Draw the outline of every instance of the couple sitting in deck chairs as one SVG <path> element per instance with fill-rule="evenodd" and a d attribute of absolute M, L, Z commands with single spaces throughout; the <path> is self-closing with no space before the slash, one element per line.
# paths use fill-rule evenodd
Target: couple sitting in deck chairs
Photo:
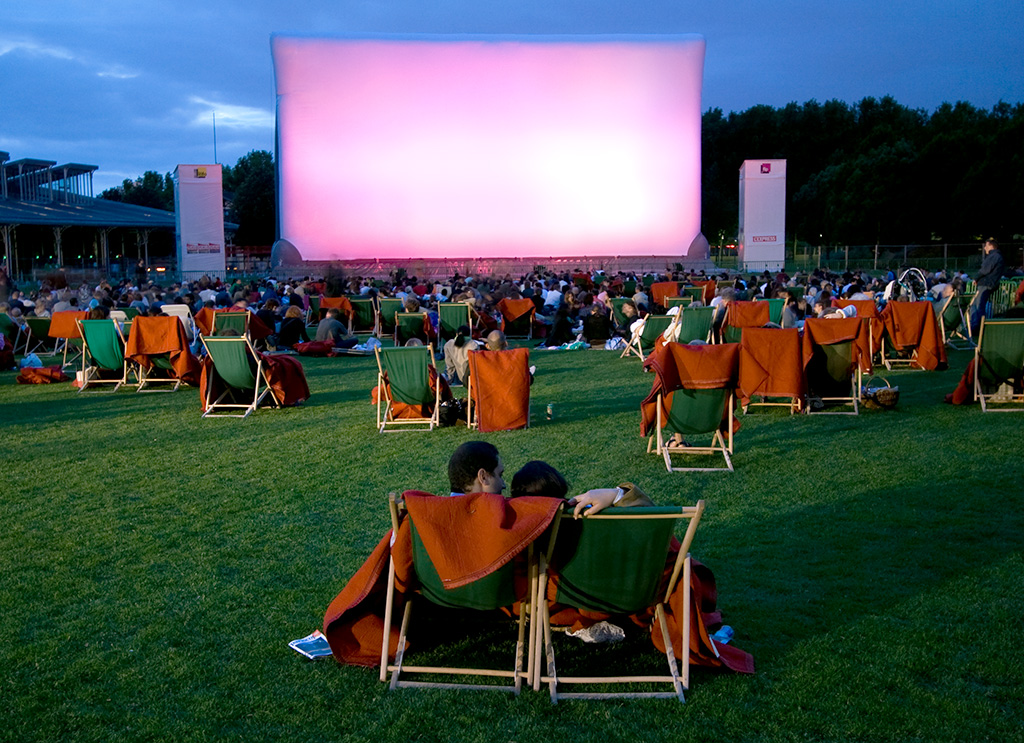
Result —
<path fill-rule="evenodd" d="M 591 490 L 568 501 L 570 509 L 562 513 L 568 488 L 562 475 L 544 462 L 529 462 L 512 478 L 512 498 L 505 498 L 504 466 L 496 448 L 486 442 L 467 442 L 457 449 L 449 463 L 450 498 L 407 490 L 404 497 L 405 518 L 392 495 L 392 528 L 327 609 L 323 630 L 339 663 L 381 667 L 381 680 L 392 670 L 391 687 L 418 685 L 398 679 L 401 673 L 427 672 L 421 667 L 403 665 L 411 602 L 420 594 L 434 604 L 459 609 L 509 609 L 520 618 L 515 671 L 477 673 L 514 679 L 513 685 L 482 687 L 517 691 L 523 678 L 550 685 L 553 702 L 558 700 L 557 683 L 587 683 L 554 673 L 554 654 L 549 625 L 588 628 L 610 617 L 628 618 L 651 633 L 653 645 L 666 654 L 672 675 L 656 678 L 674 685 L 675 691 L 649 694 L 682 698 L 690 663 L 753 673 L 753 658 L 737 648 L 715 643 L 707 630 L 720 624 L 713 574 L 686 554 L 704 504 L 687 508 L 656 508 L 636 486 Z M 542 620 L 532 624 L 528 667 L 522 671 L 525 614 Z M 672 537 L 679 520 L 689 524 L 681 544 Z M 465 675 L 468 669 L 431 668 L 429 672 Z M 601 677 L 609 683 L 636 681 L 636 677 Z M 540 674 L 541 645 L 547 658 L 547 675 Z M 683 660 L 683 673 L 676 673 L 676 657 Z M 546 555 L 534 561 L 531 555 L 547 548 Z M 397 618 L 404 603 L 406 608 L 399 630 Z"/>

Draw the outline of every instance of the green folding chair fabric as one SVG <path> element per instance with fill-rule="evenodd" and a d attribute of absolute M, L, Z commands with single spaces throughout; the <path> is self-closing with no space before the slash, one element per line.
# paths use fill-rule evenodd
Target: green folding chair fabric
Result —
<path fill-rule="evenodd" d="M 257 384 L 255 373 L 251 363 L 252 357 L 245 339 L 208 337 L 203 340 L 218 375 L 225 384 L 237 390 L 247 391 L 255 389 Z"/>
<path fill-rule="evenodd" d="M 979 338 L 980 342 L 977 350 L 978 362 L 976 372 L 981 390 L 986 393 L 994 390 L 1004 383 L 1019 382 L 1024 372 L 1024 320 L 1014 319 L 991 319 L 985 318 Z"/>
<path fill-rule="evenodd" d="M 679 333 L 678 338 L 680 343 L 686 344 L 694 340 L 708 341 L 712 325 L 715 309 L 714 307 L 694 307 L 681 310 L 681 315 L 679 319 Z"/>
<path fill-rule="evenodd" d="M 622 325 L 625 321 L 625 316 L 622 310 L 623 305 L 628 301 L 631 301 L 626 297 L 617 297 L 609 299 L 613 319 L 616 325 Z"/>
<path fill-rule="evenodd" d="M 782 316 L 786 301 L 784 298 L 767 299 L 769 306 L 769 322 L 781 325 Z"/>
<path fill-rule="evenodd" d="M 583 518 L 578 520 L 563 519 L 560 524 L 554 553 L 551 562 L 553 572 L 557 573 L 556 603 L 583 609 L 614 614 L 634 614 L 651 606 L 660 600 L 659 591 L 670 544 L 676 525 L 675 519 L 614 519 L 603 520 Z M 677 514 L 683 509 L 674 507 L 614 508 L 615 516 Z"/>
<path fill-rule="evenodd" d="M 396 345 L 402 345 L 409 340 L 416 337 L 425 343 L 429 341 L 425 327 L 425 323 L 430 323 L 426 313 L 412 313 L 400 312 L 396 313 L 395 338 Z"/>
<path fill-rule="evenodd" d="M 20 342 L 19 336 L 21 332 L 20 328 L 8 314 L 4 313 L 0 313 L 0 333 L 6 336 L 11 343 L 16 350 Z"/>
<path fill-rule="evenodd" d="M 486 576 L 467 585 L 451 589 L 445 588 L 414 525 L 411 521 L 411 531 L 413 554 L 413 566 L 420 584 L 420 593 L 434 603 L 444 607 L 480 610 L 492 610 L 510 606 L 517 600 L 514 582 L 514 566 L 512 562 Z"/>
<path fill-rule="evenodd" d="M 376 311 L 372 299 L 350 299 L 353 310 L 353 332 L 374 332 L 376 323 Z"/>
<path fill-rule="evenodd" d="M 403 311 L 403 303 L 401 299 L 387 298 L 380 298 L 380 324 L 379 331 L 382 335 L 394 333 L 395 323 L 395 314 Z"/>
<path fill-rule="evenodd" d="M 639 340 L 641 348 L 641 353 L 646 357 L 653 349 L 656 341 L 659 336 L 663 334 L 675 318 L 669 315 L 652 315 L 648 314 L 645 322 L 640 334 Z"/>
<path fill-rule="evenodd" d="M 141 312 L 138 308 L 130 307 L 126 307 L 121 310 L 125 313 L 126 318 L 130 321 L 141 314 Z"/>
<path fill-rule="evenodd" d="M 214 314 L 214 336 L 234 335 L 243 336 L 247 333 L 249 314 L 248 312 L 218 312 Z"/>
<path fill-rule="evenodd" d="M 320 318 L 320 296 L 310 296 L 309 301 L 309 312 L 310 318 L 313 323 L 319 322 Z"/>
<path fill-rule="evenodd" d="M 667 297 L 665 300 L 665 309 L 667 310 L 677 306 L 680 307 L 685 307 L 689 305 L 692 300 L 684 296 L 677 296 L 675 297 Z"/>
<path fill-rule="evenodd" d="M 415 347 L 379 348 L 382 368 L 387 375 L 392 397 L 395 401 L 411 405 L 423 405 L 432 401 L 435 395 L 430 386 L 429 367 L 431 356 L 429 346 Z"/>
<path fill-rule="evenodd" d="M 439 320 L 438 335 L 439 345 L 455 337 L 459 327 L 464 325 L 472 328 L 471 311 L 469 304 L 463 303 L 453 303 L 443 302 L 438 305 Z"/>
<path fill-rule="evenodd" d="M 41 351 L 46 355 L 53 355 L 57 352 L 54 340 L 49 337 L 50 318 L 24 317 L 26 327 L 30 334 L 26 344 L 24 354 L 35 353 Z"/>
<path fill-rule="evenodd" d="M 742 339 L 742 328 L 739 328 L 726 324 L 722 326 L 722 343 L 739 343 Z"/>
<path fill-rule="evenodd" d="M 728 389 L 677 389 L 672 393 L 671 404 L 667 417 L 663 422 L 663 431 L 688 435 L 704 434 L 718 430 L 725 414 L 725 408 L 730 394 Z"/>
<path fill-rule="evenodd" d="M 802 286 L 785 286 L 782 290 L 787 292 L 794 300 L 798 301 L 803 298 L 806 289 Z"/>
<path fill-rule="evenodd" d="M 684 286 L 680 288 L 681 296 L 685 297 L 690 301 L 703 301 L 703 287 L 689 286 Z"/>
<path fill-rule="evenodd" d="M 88 355 L 94 366 L 107 371 L 121 371 L 124 367 L 124 343 L 113 320 L 105 319 L 80 320 L 79 325 Z"/>
<path fill-rule="evenodd" d="M 635 295 L 637 282 L 634 280 L 626 280 L 623 284 L 623 292 L 624 296 L 628 297 L 632 297 L 633 293 Z"/>

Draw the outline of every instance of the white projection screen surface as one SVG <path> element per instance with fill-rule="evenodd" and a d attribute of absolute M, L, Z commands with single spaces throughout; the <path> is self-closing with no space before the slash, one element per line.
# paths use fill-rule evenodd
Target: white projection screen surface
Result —
<path fill-rule="evenodd" d="M 293 243 L 304 260 L 577 256 L 680 256 L 700 232 L 701 97 L 705 43 L 700 35 L 614 36 L 503 36 L 319 37 L 274 35 L 271 40 L 276 83 L 280 237 Z"/>

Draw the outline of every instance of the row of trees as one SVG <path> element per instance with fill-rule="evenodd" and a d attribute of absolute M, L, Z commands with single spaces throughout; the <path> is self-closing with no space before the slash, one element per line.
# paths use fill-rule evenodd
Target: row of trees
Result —
<path fill-rule="evenodd" d="M 932 113 L 903 106 L 890 97 L 866 98 L 853 105 L 840 101 L 793 103 L 778 109 L 763 104 L 728 116 L 716 107 L 703 114 L 703 232 L 713 243 L 730 240 L 737 234 L 738 169 L 743 159 L 787 159 L 787 219 L 789 243 L 798 240 L 812 244 L 913 244 L 970 242 L 988 233 L 1009 241 L 1024 231 L 1024 104 L 999 104 L 987 111 L 966 103 L 944 104 Z M 240 225 L 234 241 L 242 245 L 270 245 L 275 238 L 275 180 L 273 155 L 266 151 L 251 151 L 232 166 L 224 166 L 224 191 L 231 208 L 227 218 Z M 100 195 L 111 200 L 173 210 L 173 186 L 170 174 L 146 173 Z"/>
<path fill-rule="evenodd" d="M 271 152 L 260 150 L 251 152 L 240 158 L 234 166 L 222 165 L 224 201 L 230 205 L 226 216 L 228 220 L 239 225 L 234 240 L 238 245 L 270 245 L 275 239 L 276 221 L 274 161 Z M 161 175 L 155 171 L 147 171 L 135 180 L 124 180 L 122 185 L 102 191 L 100 197 L 108 200 L 173 211 L 174 207 L 173 179 L 170 173 Z"/>
<path fill-rule="evenodd" d="M 743 112 L 726 114 L 716 108 L 703 115 L 703 230 L 712 242 L 736 235 L 738 218 L 738 169 L 743 159 L 787 159 L 787 227 L 790 243 L 795 239 L 813 244 L 926 244 L 930 242 L 968 242 L 988 233 L 1009 241 L 1024 230 L 1024 104 L 999 104 L 987 111 L 966 103 L 944 104 L 932 113 L 903 106 L 890 97 L 868 98 L 851 105 L 840 101 L 793 103 L 781 108 L 757 105 Z"/>

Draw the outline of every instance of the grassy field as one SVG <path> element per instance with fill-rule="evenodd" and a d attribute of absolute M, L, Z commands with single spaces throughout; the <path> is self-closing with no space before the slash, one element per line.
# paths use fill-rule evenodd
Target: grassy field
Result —
<path fill-rule="evenodd" d="M 313 397 L 298 409 L 261 410 L 246 420 L 200 420 L 197 390 L 166 394 L 78 394 L 68 385 L 17 387 L 13 373 L 0 374 L 0 420 L 3 517 L 0 533 L 0 741 L 271 740 L 294 741 L 437 740 L 1024 741 L 1024 415 L 992 415 L 942 404 L 969 356 L 954 352 L 946 373 L 901 372 L 889 376 L 903 391 L 898 411 L 847 416 L 791 417 L 778 410 L 747 416 L 736 438 L 735 473 L 669 474 L 638 434 L 638 404 L 652 383 L 637 363 L 606 352 L 532 353 L 537 366 L 532 429 L 483 435 L 500 448 L 510 473 L 530 459 L 546 459 L 564 472 L 574 492 L 634 480 L 660 503 L 709 502 L 692 551 L 716 573 L 724 619 L 736 629 L 736 644 L 755 655 L 757 675 L 741 676 L 696 669 L 685 706 L 671 701 L 549 703 L 546 693 L 510 695 L 408 690 L 388 693 L 372 670 L 302 660 L 286 643 L 319 627 L 325 608 L 387 528 L 386 492 L 414 488 L 445 493 L 447 456 L 474 434 L 461 427 L 428 434 L 375 434 L 369 392 L 376 378 L 372 358 L 304 359 Z M 426 651 L 448 659 L 475 651 L 458 636 L 451 648 Z M 658 661 L 656 650 L 640 642 L 637 663 Z M 555 403 L 555 420 L 543 416 L 547 402 Z"/>

